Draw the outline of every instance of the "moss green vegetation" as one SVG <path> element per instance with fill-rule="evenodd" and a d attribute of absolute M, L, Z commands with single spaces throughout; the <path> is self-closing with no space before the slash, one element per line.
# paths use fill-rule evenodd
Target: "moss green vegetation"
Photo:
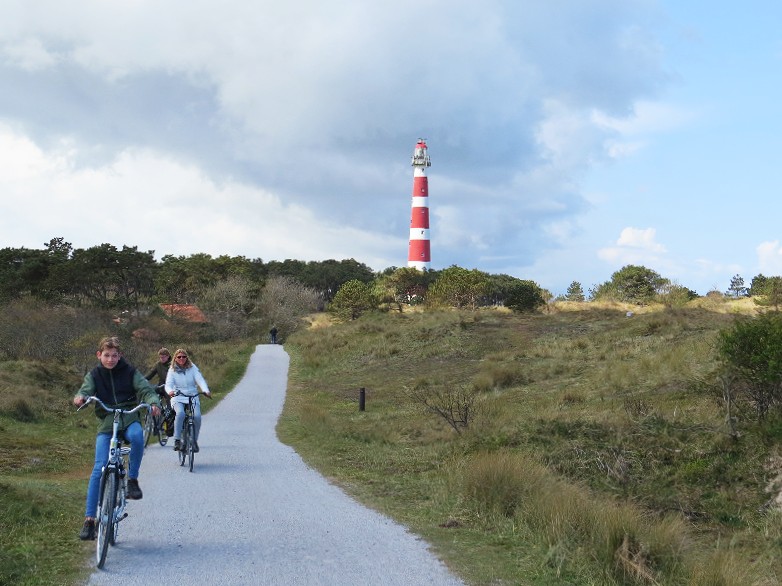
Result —
<path fill-rule="evenodd" d="M 277 433 L 310 463 L 357 498 L 401 522 L 431 543 L 436 554 L 470 585 L 627 584 L 714 585 L 778 584 L 781 574 L 782 516 L 778 511 L 782 471 L 782 418 L 772 409 L 763 420 L 741 403 L 733 405 L 731 422 L 726 421 L 724 375 L 717 353 L 719 334 L 747 310 L 735 305 L 698 300 L 680 308 L 602 306 L 596 303 L 555 304 L 549 313 L 520 315 L 501 310 L 404 312 L 366 315 L 351 322 L 323 325 L 323 314 L 285 342 L 291 361 L 288 395 Z M 83 376 L 73 361 L 0 362 L 0 585 L 77 584 L 88 575 L 92 545 L 78 541 L 87 478 L 91 466 L 95 423 L 89 413 L 76 413 L 70 401 Z M 219 399 L 242 375 L 255 344 L 204 343 L 187 346 Z M 155 346 L 130 348 L 135 364 L 155 358 Z M 359 388 L 366 389 L 366 412 L 358 409 Z"/>
<path fill-rule="evenodd" d="M 78 534 L 82 520 L 87 479 L 92 466 L 96 423 L 91 411 L 76 413 L 71 400 L 81 383 L 83 374 L 53 362 L 0 362 L 0 585 L 66 585 L 78 583 L 86 576 L 94 544 L 79 541 Z M 210 343 L 192 347 L 191 354 L 203 372 L 217 400 L 231 389 L 242 376 L 254 344 Z M 204 401 L 205 411 L 215 403 Z"/>
<path fill-rule="evenodd" d="M 746 413 L 738 413 L 737 435 L 727 423 L 716 345 L 719 331 L 734 324 L 735 314 L 720 307 L 636 308 L 629 318 L 625 308 L 576 304 L 544 314 L 520 315 L 497 310 L 373 314 L 353 321 L 299 332 L 285 344 L 292 360 L 288 396 L 277 433 L 314 466 L 358 498 L 406 525 L 429 541 L 439 557 L 470 584 L 640 584 L 735 585 L 779 583 L 782 565 L 777 553 L 782 540 L 781 518 L 775 504 L 782 472 L 778 450 L 782 421 L 772 414 L 759 424 Z M 359 388 L 366 388 L 366 411 L 358 409 Z"/>

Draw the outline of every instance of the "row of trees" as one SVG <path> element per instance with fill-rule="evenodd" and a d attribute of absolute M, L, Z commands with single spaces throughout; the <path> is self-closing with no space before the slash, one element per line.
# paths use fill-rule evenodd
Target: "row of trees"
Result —
<path fill-rule="evenodd" d="M 127 246 L 119 248 L 107 243 L 84 249 L 76 249 L 62 238 L 52 238 L 42 249 L 8 248 L 0 250 L 0 304 L 21 298 L 32 298 L 79 307 L 90 307 L 139 313 L 158 303 L 197 303 L 202 309 L 241 319 L 257 311 L 262 291 L 270 279 L 285 278 L 285 288 L 303 287 L 308 296 L 315 295 L 319 310 L 328 306 L 349 319 L 370 308 L 383 306 L 401 310 L 405 305 L 426 303 L 430 306 L 448 306 L 462 308 L 503 305 L 519 311 L 532 311 L 552 300 L 553 295 L 532 281 L 453 266 L 440 271 L 419 271 L 415 269 L 391 267 L 377 274 L 367 266 L 354 260 L 299 261 L 291 260 L 266 262 L 241 256 L 212 256 L 205 254 L 182 256 L 166 255 L 156 262 L 153 252 Z M 685 303 L 698 295 L 643 266 L 628 265 L 614 273 L 609 281 L 592 287 L 586 295 L 581 284 L 574 281 L 558 299 L 572 301 L 616 301 L 639 304 L 658 302 L 674 305 Z M 736 297 L 747 295 L 762 296 L 766 304 L 778 305 L 782 300 L 782 277 L 755 276 L 749 289 L 737 274 L 732 280 L 726 295 Z"/>
<path fill-rule="evenodd" d="M 43 300 L 114 309 L 131 309 L 157 302 L 180 303 L 200 303 L 214 287 L 230 279 L 247 281 L 258 293 L 269 277 L 288 277 L 317 292 L 326 303 L 344 282 L 354 279 L 369 283 L 374 277 L 373 271 L 367 266 L 352 259 L 340 261 L 305 262 L 293 260 L 264 262 L 260 259 L 250 259 L 240 256 L 222 256 L 214 258 L 207 254 L 184 256 L 165 255 L 159 262 L 155 260 L 153 251 L 139 251 L 137 247 L 124 246 L 120 249 L 109 243 L 84 249 L 75 249 L 62 238 L 53 238 L 43 249 L 7 248 L 0 250 L 0 303 L 27 296 Z"/>

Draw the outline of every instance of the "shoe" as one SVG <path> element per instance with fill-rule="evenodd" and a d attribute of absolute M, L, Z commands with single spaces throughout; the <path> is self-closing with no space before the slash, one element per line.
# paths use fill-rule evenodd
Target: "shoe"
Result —
<path fill-rule="evenodd" d="M 173 447 L 174 451 L 180 451 L 181 443 L 182 442 L 178 439 L 176 439 Z"/>
<path fill-rule="evenodd" d="M 195 453 L 199 452 L 199 447 L 196 441 L 193 441 L 193 452 Z"/>
<path fill-rule="evenodd" d="M 126 497 L 131 500 L 139 500 L 143 498 L 143 494 L 139 486 L 137 479 L 129 479 L 127 485 L 126 493 Z"/>
<path fill-rule="evenodd" d="M 95 540 L 95 520 L 91 519 L 85 520 L 79 536 L 81 540 Z"/>

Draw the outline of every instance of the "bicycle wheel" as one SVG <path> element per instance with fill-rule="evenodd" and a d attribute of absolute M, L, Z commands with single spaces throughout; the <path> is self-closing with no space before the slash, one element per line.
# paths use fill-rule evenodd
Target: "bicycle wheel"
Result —
<path fill-rule="evenodd" d="M 115 522 L 114 518 L 118 484 L 118 477 L 113 469 L 104 470 L 101 480 L 101 487 L 99 500 L 97 526 L 96 555 L 97 567 L 102 568 L 105 562 L 106 557 L 109 545 L 113 538 L 112 534 Z"/>
<path fill-rule="evenodd" d="M 154 418 L 150 410 L 147 410 L 144 422 L 143 432 L 144 436 L 144 446 L 146 447 L 148 444 L 151 436 L 154 432 L 155 423 L 154 422 Z"/>
<path fill-rule="evenodd" d="M 187 448 L 189 440 L 188 433 L 188 426 L 186 421 L 184 426 L 183 426 L 181 439 L 180 442 L 180 449 L 178 453 L 179 455 L 180 466 L 184 466 L 186 460 L 187 454 Z"/>
<path fill-rule="evenodd" d="M 115 499 L 113 513 L 112 517 L 113 521 L 111 525 L 111 530 L 109 536 L 109 545 L 114 546 L 116 542 L 119 532 L 119 521 L 121 520 L 120 513 L 125 509 L 125 495 L 126 483 L 118 474 L 115 476 L 117 484 L 117 489 L 115 493 Z"/>
<path fill-rule="evenodd" d="M 161 446 L 165 446 L 167 442 L 168 437 L 164 429 L 164 422 L 162 414 L 155 418 L 156 433 L 158 437 L 158 441 Z"/>
<path fill-rule="evenodd" d="M 189 466 L 189 471 L 193 473 L 194 459 L 194 449 L 195 441 L 194 424 L 192 418 L 188 422 L 188 438 L 187 451 Z"/>

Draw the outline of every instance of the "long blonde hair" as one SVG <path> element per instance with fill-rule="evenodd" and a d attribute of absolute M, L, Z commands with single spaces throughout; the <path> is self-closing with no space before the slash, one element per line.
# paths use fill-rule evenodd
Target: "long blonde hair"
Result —
<path fill-rule="evenodd" d="M 193 363 L 192 363 L 186 350 L 182 348 L 179 348 L 174 352 L 171 368 L 177 367 L 183 370 L 185 370 L 191 367 Z M 176 357 L 183 355 L 187 358 L 183 365 L 177 362 Z"/>

